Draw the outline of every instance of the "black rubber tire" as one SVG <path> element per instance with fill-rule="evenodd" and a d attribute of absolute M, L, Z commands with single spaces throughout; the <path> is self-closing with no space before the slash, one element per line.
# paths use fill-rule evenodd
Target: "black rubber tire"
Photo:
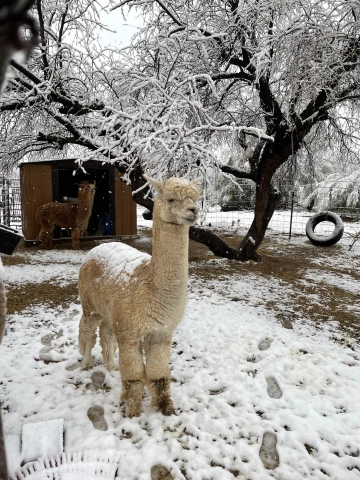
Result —
<path fill-rule="evenodd" d="M 145 220 L 152 220 L 152 212 L 150 210 L 146 209 L 144 210 L 142 215 Z"/>
<path fill-rule="evenodd" d="M 335 244 L 342 238 L 344 231 L 344 225 L 341 218 L 336 214 L 332 212 L 328 211 L 322 211 L 312 216 L 308 221 L 306 225 L 306 234 L 311 243 L 317 246 L 331 246 Z M 330 235 L 326 236 L 317 236 L 314 232 L 316 226 L 323 221 L 327 221 L 331 222 L 335 225 L 335 229 Z"/>

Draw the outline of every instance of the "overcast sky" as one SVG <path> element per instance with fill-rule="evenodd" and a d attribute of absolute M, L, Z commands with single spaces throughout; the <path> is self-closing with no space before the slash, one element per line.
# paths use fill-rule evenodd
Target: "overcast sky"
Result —
<path fill-rule="evenodd" d="M 108 6 L 101 13 L 101 20 L 112 32 L 103 31 L 101 35 L 104 45 L 114 44 L 122 46 L 126 46 L 142 22 L 141 16 L 133 9 L 127 13 L 125 20 L 120 8 L 110 12 Z M 102 4 L 107 5 L 108 1 L 103 1 Z"/>

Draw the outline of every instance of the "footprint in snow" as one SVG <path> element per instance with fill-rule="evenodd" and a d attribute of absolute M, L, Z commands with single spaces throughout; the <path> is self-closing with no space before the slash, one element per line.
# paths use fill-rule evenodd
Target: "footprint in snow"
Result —
<path fill-rule="evenodd" d="M 66 367 L 66 370 L 69 371 L 73 371 L 79 368 L 81 368 L 81 361 L 77 361 L 79 362 L 70 365 Z"/>
<path fill-rule="evenodd" d="M 283 319 L 282 320 L 282 324 L 283 328 L 288 329 L 293 329 L 293 325 L 291 320 L 289 318 L 285 318 Z"/>
<path fill-rule="evenodd" d="M 272 398 L 278 399 L 281 398 L 282 394 L 282 392 L 276 380 L 273 376 L 268 376 L 267 378 L 266 376 L 267 385 L 267 389 L 268 395 Z"/>
<path fill-rule="evenodd" d="M 156 465 L 151 468 L 151 480 L 173 480 L 173 477 L 167 469 L 161 465 Z"/>
<path fill-rule="evenodd" d="M 92 373 L 91 377 L 92 383 L 88 384 L 86 388 L 92 391 L 101 390 L 99 389 L 107 391 L 111 389 L 105 385 L 104 384 L 105 378 L 105 374 L 100 371 L 96 371 Z"/>
<path fill-rule="evenodd" d="M 265 468 L 273 470 L 279 466 L 279 456 L 276 447 L 277 442 L 277 438 L 275 434 L 270 432 L 265 432 L 263 436 L 262 443 L 259 453 L 260 458 Z"/>
<path fill-rule="evenodd" d="M 54 333 L 50 333 L 45 335 L 41 338 L 41 343 L 46 346 L 50 346 L 52 341 L 53 340 L 55 336 Z"/>
<path fill-rule="evenodd" d="M 44 346 L 40 349 L 39 355 L 39 359 L 44 361 L 46 364 L 51 363 L 56 363 L 60 361 L 59 359 L 55 359 L 51 354 L 52 346 L 52 341 L 57 338 L 59 338 L 63 333 L 62 329 L 60 331 L 56 333 L 54 332 L 46 334 L 41 337 L 41 342 Z"/>
<path fill-rule="evenodd" d="M 267 350 L 270 346 L 273 340 L 272 338 L 268 337 L 267 337 L 261 341 L 258 345 L 259 350 L 264 351 L 262 350 Z"/>
<path fill-rule="evenodd" d="M 90 407 L 87 413 L 88 418 L 89 418 L 93 425 L 95 429 L 105 431 L 109 428 L 107 424 L 104 417 L 104 411 L 103 407 L 99 406 L 92 406 L 94 407 Z"/>

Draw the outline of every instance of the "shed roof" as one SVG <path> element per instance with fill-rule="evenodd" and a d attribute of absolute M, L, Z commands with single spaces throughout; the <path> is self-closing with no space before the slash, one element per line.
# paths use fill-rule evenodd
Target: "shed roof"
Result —
<path fill-rule="evenodd" d="M 19 167 L 23 165 L 40 164 L 63 163 L 67 163 L 74 162 L 74 166 L 75 167 L 79 167 L 79 166 L 75 164 L 75 162 L 79 159 L 77 158 L 73 158 L 69 157 L 71 158 L 62 158 L 33 161 L 23 161 L 19 163 Z M 109 168 L 112 166 L 117 166 L 103 160 L 96 159 L 92 159 L 84 162 L 83 166 L 86 168 L 86 166 L 90 167 L 91 163 L 96 163 L 100 165 L 104 166 L 104 168 Z"/>

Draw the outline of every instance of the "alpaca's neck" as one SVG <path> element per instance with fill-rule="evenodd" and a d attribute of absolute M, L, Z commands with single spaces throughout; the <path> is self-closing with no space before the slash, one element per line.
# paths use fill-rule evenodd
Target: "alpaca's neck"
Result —
<path fill-rule="evenodd" d="M 153 226 L 152 255 L 151 266 L 153 270 L 155 284 L 159 282 L 167 285 L 167 288 L 181 289 L 186 290 L 188 273 L 188 256 L 189 234 L 189 226 L 167 223 L 161 220 L 158 210 L 154 207 L 153 218 Z"/>
<path fill-rule="evenodd" d="M 92 202 L 91 195 L 87 194 L 89 195 L 79 195 L 78 200 L 78 209 L 77 207 L 78 214 L 84 215 L 89 214 L 90 216 L 92 207 Z"/>

